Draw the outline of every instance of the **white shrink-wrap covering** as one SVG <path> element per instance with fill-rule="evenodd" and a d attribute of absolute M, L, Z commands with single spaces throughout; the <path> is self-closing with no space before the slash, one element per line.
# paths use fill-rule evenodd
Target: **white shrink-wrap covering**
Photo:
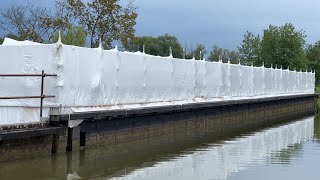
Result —
<path fill-rule="evenodd" d="M 307 73 L 307 79 L 308 77 L 307 84 L 307 92 L 313 92 L 314 90 L 315 78 L 315 74 L 313 73 Z"/>
<path fill-rule="evenodd" d="M 260 67 L 253 67 L 227 63 L 177 59 L 170 57 L 162 57 L 149 55 L 141 53 L 120 52 L 116 49 L 110 50 L 95 49 L 64 45 L 60 43 L 47 45 L 26 41 L 20 42 L 6 38 L 4 44 L 0 46 L 0 74 L 40 74 L 42 70 L 49 74 L 57 74 L 59 77 L 45 77 L 44 91 L 46 95 L 56 95 L 54 99 L 44 98 L 44 116 L 48 117 L 51 112 L 49 108 L 57 108 L 54 113 L 67 113 L 125 108 L 136 108 L 163 105 L 217 101 L 229 99 L 254 98 L 258 97 L 314 93 L 315 74 L 308 72 L 300 72 Z M 35 122 L 39 122 L 39 99 L 23 99 L 19 100 L 0 100 L 0 125 Z M 25 96 L 40 95 L 41 77 L 1 77 L 0 82 L 0 96 Z"/>
<path fill-rule="evenodd" d="M 240 92 L 239 90 L 241 86 L 240 67 L 239 65 L 231 64 L 230 67 L 230 95 L 233 97 L 238 97 L 240 96 Z"/>
<path fill-rule="evenodd" d="M 173 86 L 174 79 L 173 74 L 173 63 L 171 58 L 160 57 L 148 56 L 147 60 L 145 61 L 147 65 L 146 80 L 146 90 L 148 93 L 148 101 L 149 103 L 154 102 L 166 102 L 170 101 L 174 97 Z M 193 72 L 194 74 L 194 70 L 193 68 Z M 154 65 L 157 64 L 156 66 Z M 190 89 L 189 92 L 190 94 Z"/>
<path fill-rule="evenodd" d="M 265 94 L 265 90 L 264 73 L 264 69 L 266 68 L 260 67 L 254 67 L 252 70 L 252 74 L 254 74 L 253 79 L 253 94 L 256 96 L 260 96 Z"/>
<path fill-rule="evenodd" d="M 230 83 L 231 79 L 230 68 L 230 64 L 228 63 L 229 64 L 225 64 L 221 66 L 222 74 L 222 81 L 221 96 L 225 97 L 232 96 L 231 93 L 231 81 Z"/>
<path fill-rule="evenodd" d="M 118 94 L 118 99 L 115 104 L 132 104 L 138 102 L 145 103 L 149 100 L 146 99 L 146 92 L 148 91 L 146 85 L 149 79 L 145 79 L 145 77 L 148 77 L 147 65 L 143 56 L 137 54 L 133 55 L 129 53 L 123 53 L 115 52 L 116 56 L 118 57 L 115 62 L 116 66 L 115 65 L 116 73 L 115 89 Z M 104 86 L 108 87 L 108 84 L 112 83 L 107 76 L 103 76 L 108 80 Z M 108 56 L 103 59 L 103 61 L 109 61 Z M 161 96 L 160 92 L 156 92 Z M 108 96 L 112 97 L 112 93 Z M 112 72 L 112 69 L 107 69 Z"/>
<path fill-rule="evenodd" d="M 56 62 L 56 45 L 30 45 L 18 46 L 13 44 L 6 46 L 0 46 L 0 74 L 41 74 L 41 71 L 55 73 L 57 65 Z M 0 100 L 0 125 L 7 124 L 12 124 L 34 122 L 40 121 L 39 112 L 40 99 L 23 99 L 21 100 Z M 41 78 L 37 77 L 8 77 L 6 78 L 0 78 L 0 96 L 40 96 L 41 92 L 40 88 L 41 86 Z M 53 94 L 57 94 L 57 84 L 53 81 L 46 81 L 44 90 L 47 95 Z M 56 103 L 55 99 L 46 99 L 45 104 L 47 106 Z M 49 110 L 48 108 L 44 108 L 42 113 L 48 114 Z"/>
<path fill-rule="evenodd" d="M 195 75 L 196 71 L 194 63 L 187 62 L 186 60 L 176 59 L 172 59 L 173 65 L 173 73 L 172 77 L 174 78 L 173 81 L 174 88 L 173 95 L 174 99 L 177 99 L 177 101 L 182 101 L 186 99 L 192 99 L 194 96 L 195 82 Z M 203 85 L 199 84 L 198 86 L 200 87 Z M 163 60 L 166 61 L 168 60 Z M 172 100 L 171 98 L 170 101 Z"/>
<path fill-rule="evenodd" d="M 298 91 L 302 92 L 307 91 L 307 85 L 308 87 L 307 83 L 308 81 L 307 80 L 307 76 L 306 72 L 301 72 L 300 77 L 300 83 L 299 81 L 300 85 L 299 83 L 300 90 Z"/>
<path fill-rule="evenodd" d="M 192 100 L 196 97 L 194 97 L 195 93 L 196 79 L 195 74 L 196 76 L 196 68 L 195 64 L 196 62 L 192 60 L 185 60 L 185 81 L 184 85 L 185 85 L 186 92 L 185 93 L 187 94 L 182 95 L 182 100 Z M 175 90 L 178 94 L 179 92 Z"/>
<path fill-rule="evenodd" d="M 265 68 L 264 71 L 265 73 L 264 74 L 265 90 L 265 94 L 268 95 L 273 95 L 274 93 L 274 82 L 273 82 L 275 79 L 273 75 L 273 71 L 274 73 L 273 69 L 267 68 Z"/>
<path fill-rule="evenodd" d="M 241 81 L 241 86 L 240 90 L 239 90 L 242 97 L 246 97 L 253 96 L 253 90 L 254 86 L 253 81 L 253 67 L 245 66 L 241 66 L 241 75 L 240 73 Z"/>
<path fill-rule="evenodd" d="M 272 69 L 273 73 L 273 84 L 274 94 L 281 94 L 282 90 L 281 92 L 282 86 L 282 70 L 278 69 Z"/>
<path fill-rule="evenodd" d="M 298 84 L 296 84 L 296 91 L 294 92 L 299 92 L 303 90 L 304 88 L 303 89 L 304 84 L 303 80 L 303 76 L 302 72 L 298 72 Z"/>
<path fill-rule="evenodd" d="M 290 79 L 289 74 L 289 70 L 283 70 L 282 73 L 282 91 L 284 94 L 288 94 L 289 92 L 289 85 Z"/>
<path fill-rule="evenodd" d="M 288 87 L 289 89 L 289 93 L 295 93 L 296 91 L 296 87 L 299 83 L 299 76 L 298 72 L 293 71 L 289 71 L 289 87 Z"/>
<path fill-rule="evenodd" d="M 207 83 L 206 87 L 207 88 L 203 90 L 206 92 L 207 96 L 208 99 L 212 99 L 214 98 L 221 97 L 222 85 L 222 67 L 221 69 L 222 63 L 218 62 L 206 62 L 205 64 L 206 72 L 206 76 L 205 78 Z"/>
<path fill-rule="evenodd" d="M 206 89 L 207 83 L 206 74 L 206 70 L 205 61 L 197 61 L 195 64 L 196 69 L 195 67 L 196 72 L 195 77 L 196 77 L 195 82 L 195 93 L 193 98 L 197 97 L 200 98 L 207 98 L 207 92 L 205 91 Z"/>

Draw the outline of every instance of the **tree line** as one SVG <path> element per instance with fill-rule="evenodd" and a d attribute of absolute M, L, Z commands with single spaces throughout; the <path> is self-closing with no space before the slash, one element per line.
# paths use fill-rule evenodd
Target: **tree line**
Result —
<path fill-rule="evenodd" d="M 255 66 L 259 66 L 263 65 L 266 67 L 280 68 L 301 71 L 310 71 L 312 70 L 316 72 L 316 84 L 320 84 L 320 76 L 318 75 L 320 72 L 320 40 L 314 44 L 307 45 L 305 38 L 307 37 L 306 33 L 302 30 L 297 30 L 292 23 L 287 23 L 280 26 L 269 25 L 269 27 L 263 31 L 262 37 L 258 34 L 254 34 L 251 32 L 246 32 L 242 42 L 238 48 L 241 57 L 240 58 L 243 64 L 251 64 Z"/>
<path fill-rule="evenodd" d="M 98 47 L 101 41 L 101 43 L 104 48 L 111 48 L 114 41 L 118 41 L 125 45 L 129 39 L 133 37 L 135 32 L 134 26 L 135 26 L 137 17 L 136 8 L 132 0 L 126 5 L 121 6 L 119 3 L 120 0 L 107 0 L 109 1 L 99 0 L 84 1 L 80 0 L 56 0 L 55 3 L 54 13 L 48 8 L 35 6 L 29 2 L 27 5 L 13 5 L 8 8 L 2 8 L 0 11 L 0 29 L 15 39 L 22 40 L 26 39 L 37 42 L 46 43 L 50 43 L 56 41 L 58 32 L 60 31 L 62 35 L 62 40 L 69 44 L 81 46 Z"/>
<path fill-rule="evenodd" d="M 181 44 L 175 36 L 169 34 L 165 34 L 157 37 L 145 36 L 136 36 L 128 41 L 128 43 L 125 48 L 129 51 L 133 52 L 138 51 L 142 52 L 143 51 L 148 54 L 159 56 L 167 56 L 171 55 L 170 49 L 172 52 L 172 56 L 176 58 L 185 59 L 190 59 L 201 60 L 205 59 L 208 61 L 218 61 L 220 58 L 224 62 L 229 62 L 235 64 L 239 63 L 240 57 L 240 53 L 235 50 L 230 50 L 222 48 L 216 45 L 213 46 L 209 52 L 206 48 L 204 44 L 198 44 L 194 47 L 185 45 L 186 46 L 182 46 Z"/>
<path fill-rule="evenodd" d="M 64 44 L 80 46 L 97 47 L 101 44 L 103 48 L 108 49 L 117 44 L 124 50 L 131 51 L 143 51 L 148 54 L 154 55 L 165 56 L 171 55 L 176 58 L 193 59 L 199 60 L 204 58 L 208 61 L 217 61 L 220 59 L 224 62 L 229 62 L 235 64 L 240 63 L 244 65 L 263 66 L 268 67 L 307 71 L 313 69 L 316 73 L 316 83 L 320 83 L 320 40 L 314 44 L 307 45 L 305 39 L 307 37 L 304 31 L 296 29 L 293 24 L 289 23 L 279 26 L 271 25 L 260 34 L 255 34 L 248 31 L 244 34 L 243 39 L 241 43 L 236 50 L 230 50 L 214 45 L 208 50 L 203 44 L 198 44 L 194 47 L 181 44 L 176 36 L 165 34 L 157 37 L 147 36 L 135 36 L 135 27 L 137 15 L 137 8 L 132 0 L 127 5 L 120 5 L 119 0 L 104 1 L 100 0 L 92 0 L 88 1 L 78 0 L 56 0 L 55 4 L 54 13 L 47 8 L 34 6 L 33 4 L 21 5 L 14 5 L 8 8 L 4 8 L 0 9 L 0 30 L 6 33 L 6 37 L 21 40 L 27 39 L 32 41 L 44 43 L 53 43 L 57 41 L 59 36 L 57 32 L 61 32 L 61 39 Z M 4 38 L 0 38 L 1 44 Z"/>

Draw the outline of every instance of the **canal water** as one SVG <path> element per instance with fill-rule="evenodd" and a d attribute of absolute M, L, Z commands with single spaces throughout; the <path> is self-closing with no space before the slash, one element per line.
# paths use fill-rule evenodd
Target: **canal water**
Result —
<path fill-rule="evenodd" d="M 177 134 L 173 137 L 163 137 L 144 139 L 138 141 L 103 147 L 91 150 L 85 150 L 49 157 L 43 157 L 5 162 L 0 162 L 0 180 L 25 179 L 91 179 L 95 180 L 102 179 L 150 179 L 154 180 L 171 179 L 203 179 L 207 180 L 222 179 L 239 180 L 288 179 L 292 180 L 299 179 L 319 179 L 318 173 L 320 158 L 320 116 L 315 116 L 295 120 L 291 122 L 248 132 L 215 133 L 205 130 L 205 134 L 199 129 L 192 132 Z"/>

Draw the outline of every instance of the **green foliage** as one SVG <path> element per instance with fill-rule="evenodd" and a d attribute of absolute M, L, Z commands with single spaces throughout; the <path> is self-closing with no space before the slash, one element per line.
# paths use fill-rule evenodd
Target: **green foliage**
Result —
<path fill-rule="evenodd" d="M 101 39 L 103 47 L 107 48 L 111 48 L 112 42 L 120 40 L 125 47 L 128 42 L 128 40 L 134 37 L 135 30 L 134 27 L 136 23 L 137 13 L 135 12 L 136 8 L 131 1 L 125 8 L 119 4 L 119 0 L 110 0 L 106 1 L 100 0 L 91 0 L 85 3 L 81 0 L 65 0 L 62 2 L 57 3 L 59 8 L 58 8 L 62 15 L 61 15 L 60 19 L 66 23 L 64 24 L 71 24 L 71 26 L 73 22 L 78 22 L 85 30 L 89 39 L 89 43 L 91 47 L 98 47 L 100 39 Z"/>
<path fill-rule="evenodd" d="M 301 156 L 303 148 L 303 144 L 301 143 L 296 143 L 292 145 L 279 151 L 276 152 L 278 153 L 272 153 L 270 158 L 271 162 L 269 163 L 277 163 L 281 162 L 281 164 L 288 164 L 288 166 L 291 162 L 293 158 L 294 159 L 297 157 Z"/>
<path fill-rule="evenodd" d="M 306 50 L 306 54 L 307 58 L 309 61 L 309 69 L 311 69 L 315 70 L 316 74 L 316 84 L 320 84 L 320 75 L 319 77 L 320 69 L 320 40 L 313 45 L 308 46 Z"/>
<path fill-rule="evenodd" d="M 128 42 L 127 46 L 125 47 L 128 51 L 135 52 L 133 51 L 138 51 L 142 52 L 143 50 L 143 44 L 145 47 L 145 53 L 157 56 L 169 56 L 170 54 L 170 46 L 172 50 L 172 56 L 176 58 L 183 58 L 183 49 L 177 38 L 172 35 L 167 34 L 157 37 L 143 36 L 139 37 L 135 37 L 129 41 Z M 185 58 L 188 59 L 192 59 L 193 57 L 197 60 L 204 59 L 207 52 L 207 51 L 204 45 L 202 44 L 198 44 L 195 49 L 191 48 L 187 51 L 187 49 L 185 53 Z M 200 50 L 201 52 L 201 59 L 200 56 Z"/>
<path fill-rule="evenodd" d="M 252 64 L 256 66 L 260 66 L 264 63 L 266 67 L 276 66 L 281 67 L 286 68 L 290 67 L 291 70 L 295 68 L 300 69 L 300 68 L 304 69 L 308 67 L 308 61 L 306 57 L 305 48 L 305 40 L 306 34 L 301 30 L 296 30 L 294 26 L 287 22 L 284 26 L 276 26 L 270 25 L 264 32 L 262 38 L 250 32 L 248 32 L 244 35 L 244 39 L 239 47 L 238 47 L 243 63 L 247 65 Z"/>
<path fill-rule="evenodd" d="M 280 64 L 284 68 L 288 68 L 289 65 L 291 69 L 296 68 L 298 69 L 303 68 L 304 70 L 307 66 L 307 61 L 304 49 L 305 41 L 304 39 L 306 36 L 302 30 L 297 31 L 293 25 L 288 23 L 279 27 L 270 25 L 268 29 L 264 30 L 264 34 L 261 43 L 261 58 L 265 63 L 267 67 L 277 64 L 279 68 Z"/>
<path fill-rule="evenodd" d="M 318 97 L 316 106 L 317 112 L 318 114 L 320 110 L 320 100 Z M 315 92 L 319 94 L 320 94 L 320 84 L 316 83 L 316 85 Z M 319 137 L 320 140 L 320 128 L 319 129 L 318 127 L 318 132 L 319 131 L 317 134 Z M 320 125 L 319 121 L 317 120 L 316 122 L 318 122 L 317 125 L 318 123 L 319 128 L 320 127 L 319 124 Z M 320 119 L 320 116 L 318 116 L 317 119 L 319 119 Z"/>
<path fill-rule="evenodd" d="M 125 48 L 129 51 L 134 52 L 138 51 L 143 52 L 143 47 L 145 44 L 145 51 L 147 54 L 156 55 L 162 55 L 163 53 L 161 49 L 160 41 L 158 38 L 149 36 L 144 36 L 140 37 L 135 37 L 128 41 L 128 43 Z"/>
<path fill-rule="evenodd" d="M 183 56 L 183 50 L 177 38 L 174 36 L 167 34 L 157 37 L 144 36 L 140 37 L 135 37 L 128 41 L 127 45 L 125 47 L 127 50 L 133 52 L 138 51 L 142 52 L 143 50 L 143 46 L 145 46 L 145 53 L 153 55 L 165 56 L 169 56 L 170 54 L 170 46 L 172 49 L 172 53 L 173 57 L 178 58 L 182 58 Z"/>
<path fill-rule="evenodd" d="M 183 49 L 181 45 L 176 37 L 168 34 L 164 34 L 166 35 L 159 36 L 158 38 L 160 42 L 161 47 L 163 54 L 162 56 L 166 56 L 164 55 L 169 54 L 170 56 L 170 48 L 171 46 L 172 52 L 173 57 L 178 58 L 182 58 L 183 56 Z"/>
<path fill-rule="evenodd" d="M 241 57 L 239 52 L 235 50 L 230 50 L 232 51 L 228 50 L 228 52 L 229 56 L 228 54 L 229 59 L 227 59 L 231 62 L 229 63 L 235 64 L 239 63 L 240 57 Z"/>
<path fill-rule="evenodd" d="M 191 48 L 187 51 L 186 49 L 188 48 L 185 48 L 185 57 L 186 59 L 190 59 L 195 58 L 195 60 L 202 60 L 204 59 L 206 54 L 207 54 L 207 51 L 204 45 L 202 44 L 197 44 L 196 48 L 195 49 Z"/>
<path fill-rule="evenodd" d="M 219 46 L 215 45 L 214 45 L 212 50 L 208 58 L 209 61 L 218 61 L 220 57 L 224 63 L 229 62 L 233 64 L 237 64 L 239 62 L 240 56 L 239 52 L 234 50 L 230 50 L 221 48 Z"/>
<path fill-rule="evenodd" d="M 72 27 L 67 29 L 66 30 L 66 31 L 61 33 L 61 40 L 63 44 L 73 45 L 78 46 L 85 46 L 86 33 L 82 27 Z M 57 42 L 59 37 L 59 33 L 56 33 L 52 38 L 52 42 Z"/>
<path fill-rule="evenodd" d="M 200 60 L 204 59 L 207 52 L 205 46 L 202 44 L 198 44 L 196 47 L 196 48 L 193 53 L 194 54 L 196 55 L 194 56 L 196 60 Z"/>
<path fill-rule="evenodd" d="M 260 66 L 262 65 L 262 61 L 260 55 L 260 44 L 261 42 L 260 37 L 259 35 L 255 35 L 251 32 L 247 31 L 241 44 L 238 48 L 240 55 L 241 59 L 241 63 L 245 65 L 249 65 Z"/>
<path fill-rule="evenodd" d="M 21 37 L 22 36 L 17 36 L 13 34 L 9 34 L 7 35 L 6 36 L 6 37 L 12 39 L 20 41 L 26 40 Z"/>
<path fill-rule="evenodd" d="M 121 41 L 124 46 L 127 43 L 128 39 L 133 37 L 135 31 L 134 27 L 136 23 L 137 13 L 135 12 L 136 8 L 131 1 L 127 6 L 121 6 L 118 0 L 105 1 L 101 0 L 92 0 L 88 1 L 80 0 L 56 0 L 55 14 L 51 13 L 49 9 L 42 7 L 37 7 L 29 3 L 25 6 L 21 5 L 13 5 L 8 8 L 0 9 L 0 30 L 2 30 L 9 34 L 15 35 L 18 39 L 25 40 L 27 39 L 32 41 L 44 43 L 53 41 L 52 39 L 58 30 L 65 32 L 69 31 L 70 28 L 79 26 L 83 27 L 90 45 L 92 47 L 98 47 L 100 39 L 105 48 L 110 48 L 114 41 Z M 72 42 L 72 44 L 84 44 L 78 42 L 76 43 Z"/>
<path fill-rule="evenodd" d="M 320 143 L 320 115 L 317 115 L 314 120 L 314 134 L 317 139 L 318 143 Z M 318 105 L 317 103 L 318 107 L 318 113 L 319 111 L 319 101 L 318 99 Z"/>
<path fill-rule="evenodd" d="M 219 61 L 219 57 L 222 56 L 223 56 L 223 49 L 216 45 L 214 45 L 212 50 L 209 55 L 208 60 L 211 61 Z"/>
<path fill-rule="evenodd" d="M 0 45 L 3 43 L 4 39 L 2 38 L 0 38 Z"/>

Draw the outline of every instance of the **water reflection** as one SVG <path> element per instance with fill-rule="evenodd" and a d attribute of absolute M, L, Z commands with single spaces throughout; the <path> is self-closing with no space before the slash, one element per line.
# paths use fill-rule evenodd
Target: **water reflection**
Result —
<path fill-rule="evenodd" d="M 217 146 L 214 144 L 210 147 L 203 149 L 196 149 L 193 153 L 176 158 L 172 160 L 160 162 L 153 166 L 136 170 L 125 176 L 116 179 L 138 179 L 142 177 L 145 179 L 162 179 L 166 176 L 166 179 L 226 179 L 232 173 L 247 169 L 253 163 L 256 165 L 260 163 L 265 163 L 266 160 L 270 155 L 273 162 L 283 162 L 288 163 L 291 155 L 297 153 L 290 153 L 293 151 L 298 151 L 302 149 L 299 144 L 303 140 L 312 138 L 313 134 L 314 126 L 313 118 L 309 118 L 302 121 L 295 122 L 291 124 L 270 129 L 259 132 L 243 137 L 227 141 L 225 141 L 223 145 Z"/>
<path fill-rule="evenodd" d="M 314 127 L 315 131 L 314 130 L 315 140 L 317 140 L 319 143 L 320 141 L 320 115 L 315 117 Z"/>
<path fill-rule="evenodd" d="M 295 122 L 261 130 L 251 133 L 238 132 L 222 133 L 219 131 L 211 131 L 207 129 L 190 131 L 172 136 L 155 137 L 138 141 L 121 144 L 112 145 L 92 150 L 80 151 L 57 156 L 47 157 L 6 162 L 0 163 L 0 179 L 65 179 L 69 180 L 78 179 L 175 179 L 272 179 L 271 174 L 280 174 L 279 169 L 286 168 L 285 172 L 290 172 L 291 175 L 296 174 L 291 179 L 301 176 L 301 166 L 310 166 L 307 170 L 319 166 L 312 164 L 320 161 L 320 145 L 318 144 L 320 136 L 320 117 L 309 117 Z M 296 163 L 298 171 L 295 169 L 291 170 Z M 283 179 L 287 178 L 284 174 Z"/>
<path fill-rule="evenodd" d="M 290 165 L 290 163 L 293 159 L 297 159 L 297 158 L 301 157 L 303 148 L 303 144 L 296 143 L 296 144 L 288 146 L 288 147 L 282 150 L 273 152 L 270 155 L 270 157 L 267 157 L 267 164 L 275 164 Z"/>
<path fill-rule="evenodd" d="M 76 180 L 83 179 L 76 173 L 78 172 L 73 172 L 75 173 L 71 173 L 67 174 L 67 178 L 65 179 L 70 180 Z"/>

